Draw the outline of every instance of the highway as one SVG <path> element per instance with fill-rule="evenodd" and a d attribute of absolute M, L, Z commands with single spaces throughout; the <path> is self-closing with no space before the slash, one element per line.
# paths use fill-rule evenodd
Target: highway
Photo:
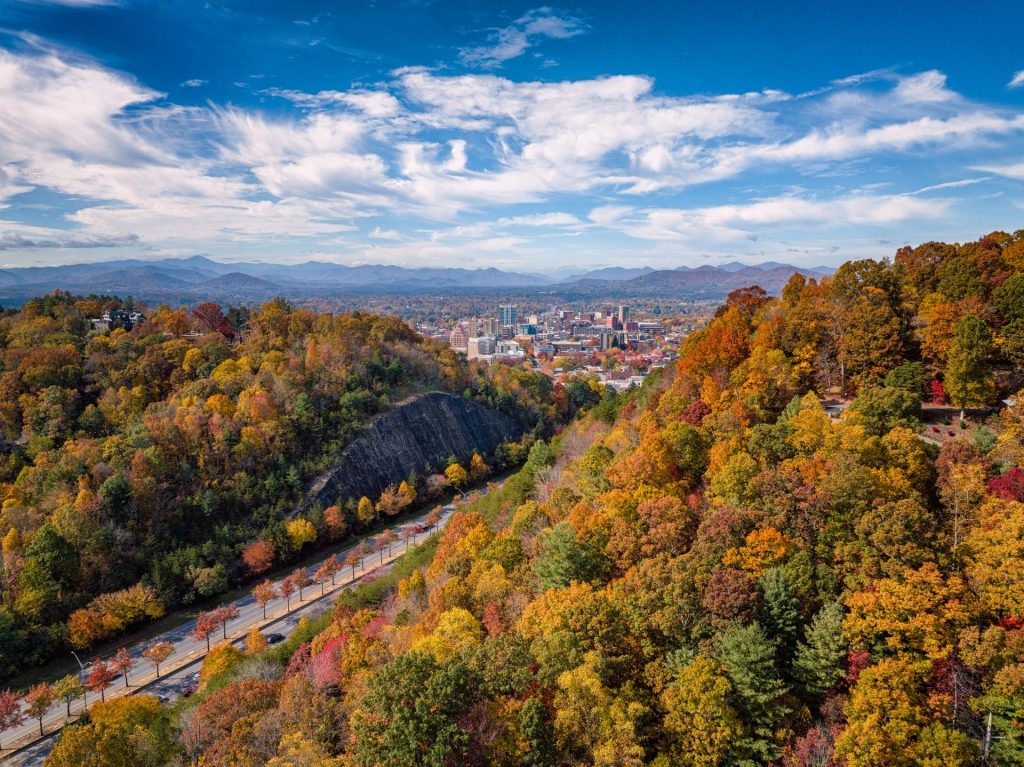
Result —
<path fill-rule="evenodd" d="M 107 700 L 128 693 L 142 692 L 164 696 L 169 700 L 176 698 L 191 684 L 191 677 L 198 671 L 207 652 L 207 643 L 190 635 L 196 624 L 194 619 L 165 633 L 128 648 L 137 665 L 129 672 L 127 689 L 122 675 L 105 693 Z M 342 566 L 333 586 L 328 582 L 322 595 L 320 585 L 313 583 L 303 589 L 303 600 L 299 600 L 297 591 L 292 597 L 290 611 L 285 599 L 280 597 L 267 604 L 267 621 L 251 593 L 234 602 L 240 615 L 226 626 L 228 639 L 241 645 L 253 625 L 260 625 L 263 634 L 278 633 L 288 636 L 294 630 L 302 616 L 314 617 L 330 609 L 333 603 L 332 597 L 371 574 L 385 569 L 407 549 L 402 540 L 394 544 L 390 556 L 385 551 L 382 564 L 380 553 L 369 553 L 363 559 L 363 566 L 356 568 L 354 579 L 351 566 Z M 40 738 L 38 720 L 30 719 L 19 727 L 0 733 L 5 765 L 41 765 L 52 747 L 56 735 L 67 720 L 65 703 L 59 700 L 43 719 L 45 737 Z M 153 667 L 141 654 L 146 645 L 156 641 L 165 641 L 173 644 L 174 652 L 161 666 L 161 677 L 157 678 Z M 370 540 L 387 531 L 381 530 L 372 535 L 364 536 L 336 554 L 340 563 L 363 542 Z M 431 512 L 425 512 L 392 528 L 401 535 L 404 528 L 423 524 Z M 454 505 L 443 506 L 438 528 L 444 527 L 454 509 Z M 84 702 L 80 699 L 71 704 L 72 721 L 83 711 Z M 224 641 L 222 632 L 220 628 L 211 638 L 211 647 Z M 319 560 L 306 568 L 311 579 L 324 560 Z M 87 699 L 90 705 L 99 698 L 90 692 Z M 271 581 L 278 588 L 284 578 Z"/>

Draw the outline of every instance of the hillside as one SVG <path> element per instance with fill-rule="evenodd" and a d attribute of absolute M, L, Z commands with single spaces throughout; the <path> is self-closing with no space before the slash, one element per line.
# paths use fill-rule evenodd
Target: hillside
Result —
<path fill-rule="evenodd" d="M 55 293 L 0 317 L 0 536 L 3 541 L 3 579 L 0 585 L 0 674 L 9 675 L 70 649 L 86 649 L 177 606 L 213 597 L 271 567 L 286 564 L 376 523 L 376 508 L 359 514 L 358 501 L 368 493 L 376 502 L 390 483 L 445 470 L 449 456 L 469 466 L 473 457 L 499 468 L 516 462 L 525 446 L 573 414 L 546 376 L 508 367 L 489 371 L 470 366 L 447 346 L 422 338 L 398 319 L 361 314 L 333 315 L 297 310 L 279 299 L 243 316 L 206 302 L 192 312 L 157 309 L 131 331 L 91 332 L 88 318 L 125 306 L 113 298 L 83 299 Z M 362 451 L 358 438 L 349 455 L 368 465 L 346 467 L 347 476 L 361 471 L 366 483 L 334 482 L 331 501 L 306 509 L 298 520 L 292 512 L 312 481 L 340 460 L 352 440 L 391 421 L 372 418 L 423 389 L 458 394 L 433 394 L 422 402 L 444 401 L 433 413 L 416 411 L 443 432 L 434 450 L 388 454 L 389 461 Z M 419 493 L 422 502 L 443 492 L 447 481 L 438 473 Z M 233 283 L 255 279 L 230 273 L 215 279 Z M 342 506 L 325 522 L 324 508 L 337 500 Z M 243 320 L 247 330 L 244 342 L 236 339 Z M 426 434 L 432 425 L 421 422 L 415 434 Z M 261 556 L 254 567 L 253 545 Z"/>
<path fill-rule="evenodd" d="M 734 292 L 709 325 L 686 340 L 677 369 L 572 424 L 552 441 L 534 443 L 524 469 L 504 486 L 460 508 L 438 539 L 431 561 L 413 560 L 394 588 L 359 587 L 318 623 L 304 626 L 283 649 L 251 657 L 223 652 L 207 661 L 205 687 L 188 704 L 146 715 L 155 766 L 187 752 L 205 763 L 357 765 L 652 765 L 921 766 L 1019 765 L 1024 753 L 1024 421 L 1019 407 L 1004 408 L 980 430 L 938 448 L 920 435 L 920 402 L 949 398 L 956 407 L 998 407 L 1002 397 L 1022 401 L 1024 240 L 996 233 L 977 242 L 901 249 L 893 262 L 856 261 L 821 282 L 794 276 L 775 299 L 752 287 Z M 112 731 L 87 723 L 54 749 L 53 764 Z M 829 413 L 822 397 L 855 394 L 840 417 Z"/>

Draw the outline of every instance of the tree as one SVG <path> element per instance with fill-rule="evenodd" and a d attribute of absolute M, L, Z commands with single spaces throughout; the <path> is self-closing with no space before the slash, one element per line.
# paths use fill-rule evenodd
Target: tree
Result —
<path fill-rule="evenodd" d="M 531 697 L 525 701 L 519 712 L 519 729 L 527 744 L 527 751 L 520 762 L 521 767 L 547 767 L 556 763 L 557 755 L 554 730 L 549 711 L 537 697 Z"/>
<path fill-rule="evenodd" d="M 392 545 L 399 540 L 399 534 L 393 529 L 389 528 L 382 533 L 378 538 L 387 548 L 388 557 L 392 555 Z"/>
<path fill-rule="evenodd" d="M 256 602 L 262 609 L 264 621 L 267 617 L 267 605 L 273 600 L 278 597 L 278 592 L 271 581 L 268 578 L 256 586 L 253 590 L 253 595 Z"/>
<path fill-rule="evenodd" d="M 323 515 L 324 525 L 326 526 L 330 540 L 335 541 L 342 539 L 346 534 L 348 526 L 347 520 L 339 505 L 332 505 L 324 510 Z"/>
<path fill-rule="evenodd" d="M 66 716 L 71 717 L 70 707 L 73 701 L 85 695 L 86 689 L 77 675 L 73 674 L 69 674 L 56 681 L 53 686 L 56 696 L 66 704 Z"/>
<path fill-rule="evenodd" d="M 354 579 L 356 568 L 361 565 L 362 558 L 358 550 L 354 549 L 345 557 L 344 564 L 351 567 L 351 578 Z"/>
<path fill-rule="evenodd" d="M 973 762 L 974 752 L 973 745 L 965 734 L 949 730 L 937 722 L 930 725 L 922 682 L 928 671 L 928 664 L 898 657 L 885 659 L 862 672 L 844 708 L 848 724 L 836 740 L 835 755 L 851 767 L 912 767 L 923 764 L 945 767 L 965 767 Z M 943 761 L 925 761 L 941 755 Z"/>
<path fill-rule="evenodd" d="M 953 405 L 961 409 L 961 420 L 965 417 L 964 409 L 968 407 L 985 406 L 994 399 L 996 391 L 989 363 L 993 347 L 992 334 L 987 325 L 975 315 L 969 315 L 957 323 L 945 373 L 945 388 Z"/>
<path fill-rule="evenodd" d="M 25 714 L 22 708 L 22 701 L 23 697 L 21 693 L 9 690 L 3 690 L 0 694 L 0 732 L 1 732 L 21 726 L 25 720 Z"/>
<path fill-rule="evenodd" d="M 316 570 L 313 577 L 313 581 L 321 585 L 321 594 L 323 595 L 325 591 L 326 582 L 332 579 L 332 575 L 326 562 L 325 562 Z"/>
<path fill-rule="evenodd" d="M 444 475 L 448 482 L 461 493 L 463 487 L 468 483 L 469 476 L 467 472 L 462 466 L 457 463 L 453 463 L 445 469 Z"/>
<path fill-rule="evenodd" d="M 585 582 L 601 573 L 603 564 L 600 554 L 587 545 L 579 543 L 575 530 L 569 522 L 565 521 L 543 532 L 540 537 L 541 552 L 534 564 L 534 572 L 544 589 L 558 588 L 563 587 L 574 581 Z"/>
<path fill-rule="evenodd" d="M 291 578 L 293 583 L 297 587 L 300 601 L 303 599 L 303 589 L 312 582 L 307 570 L 303 567 L 297 567 L 289 577 Z"/>
<path fill-rule="evenodd" d="M 47 767 L 159 767 L 167 763 L 171 756 L 179 751 L 171 740 L 170 728 L 161 726 L 161 710 L 159 701 L 151 695 L 133 695 L 94 705 L 88 720 L 84 725 L 66 728 L 46 761 Z"/>
<path fill-rule="evenodd" d="M 206 641 L 208 653 L 210 650 L 211 640 L 211 636 L 219 625 L 213 612 L 200 612 L 196 620 L 196 624 L 189 635 L 198 641 Z"/>
<path fill-rule="evenodd" d="M 737 710 L 744 727 L 742 735 L 737 739 L 734 750 L 739 758 L 762 763 L 777 759 L 781 755 L 779 731 L 790 710 L 785 698 L 786 688 L 775 669 L 776 643 L 767 637 L 759 624 L 753 624 L 732 629 L 719 636 L 719 659 L 725 667 L 727 676 L 734 690 Z"/>
<path fill-rule="evenodd" d="M 286 610 L 290 611 L 290 602 L 291 596 L 295 593 L 297 586 L 292 576 L 287 576 L 282 582 L 280 586 L 280 595 L 286 599 Z"/>
<path fill-rule="evenodd" d="M 678 672 L 675 681 L 663 691 L 661 698 L 665 713 L 663 728 L 671 744 L 669 753 L 674 764 L 696 767 L 716 767 L 724 763 L 726 756 L 734 747 L 743 730 L 739 716 L 730 703 L 733 690 L 722 664 L 702 655 Z"/>
<path fill-rule="evenodd" d="M 105 701 L 105 690 L 109 688 L 118 675 L 117 670 L 111 667 L 106 661 L 100 660 L 95 660 L 90 671 L 85 680 L 85 685 L 91 692 L 99 692 L 101 695 L 101 701 Z"/>
<path fill-rule="evenodd" d="M 170 658 L 174 651 L 174 646 L 170 642 L 164 641 L 154 641 L 147 645 L 142 652 L 142 656 L 148 660 L 155 668 L 156 677 L 160 676 L 160 665 Z"/>
<path fill-rule="evenodd" d="M 40 736 L 44 735 L 43 720 L 50 708 L 57 698 L 54 688 L 42 681 L 29 689 L 25 696 L 26 713 L 29 717 L 37 719 L 39 723 Z"/>
<path fill-rule="evenodd" d="M 261 574 L 269 570 L 273 563 L 276 553 L 273 544 L 264 540 L 258 540 L 246 547 L 243 552 L 242 559 L 252 574 L 256 575 Z"/>
<path fill-rule="evenodd" d="M 469 744 L 469 735 L 460 723 L 474 700 L 474 685 L 465 666 L 457 661 L 440 665 L 428 654 L 412 652 L 400 656 L 380 669 L 369 681 L 368 690 L 353 721 L 355 744 L 352 756 L 358 767 L 438 767 L 461 763 Z"/>
<path fill-rule="evenodd" d="M 237 605 L 233 603 L 229 603 L 217 607 L 213 612 L 214 618 L 217 624 L 221 627 L 223 639 L 227 640 L 226 633 L 226 626 L 229 621 L 239 617 L 239 609 Z"/>
<path fill-rule="evenodd" d="M 848 645 L 845 639 L 843 628 L 844 610 L 839 602 L 829 602 L 816 613 L 806 633 L 805 640 L 798 643 L 794 665 L 794 674 L 800 685 L 807 694 L 813 696 L 823 696 L 841 682 L 845 675 L 844 661 L 848 653 Z"/>
<path fill-rule="evenodd" d="M 116 672 L 124 677 L 126 689 L 129 685 L 128 674 L 135 665 L 135 661 L 132 655 L 127 649 L 122 647 L 116 653 L 111 661 L 111 666 Z"/>
<path fill-rule="evenodd" d="M 363 528 L 368 528 L 372 526 L 376 520 L 376 511 L 373 502 L 364 495 L 358 502 L 356 515 L 359 523 Z"/>
<path fill-rule="evenodd" d="M 253 625 L 246 639 L 246 653 L 250 655 L 259 654 L 268 648 L 268 641 L 256 625 Z"/>
<path fill-rule="evenodd" d="M 287 523 L 286 528 L 291 543 L 294 550 L 299 551 L 306 545 L 315 541 L 317 536 L 316 529 L 310 521 L 303 519 L 294 519 Z"/>

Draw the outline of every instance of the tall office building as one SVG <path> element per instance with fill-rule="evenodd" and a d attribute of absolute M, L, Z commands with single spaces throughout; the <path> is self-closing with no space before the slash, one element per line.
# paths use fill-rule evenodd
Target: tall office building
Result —
<path fill-rule="evenodd" d="M 629 306 L 625 305 L 620 305 L 618 308 L 618 318 L 620 323 L 624 325 L 630 321 L 630 311 Z"/>
<path fill-rule="evenodd" d="M 516 326 L 518 317 L 517 310 L 517 306 L 509 304 L 510 305 L 499 305 L 499 323 L 503 326 Z"/>
<path fill-rule="evenodd" d="M 452 348 L 463 351 L 467 351 L 468 345 L 469 335 L 465 329 L 461 326 L 456 326 L 449 335 L 449 344 Z"/>

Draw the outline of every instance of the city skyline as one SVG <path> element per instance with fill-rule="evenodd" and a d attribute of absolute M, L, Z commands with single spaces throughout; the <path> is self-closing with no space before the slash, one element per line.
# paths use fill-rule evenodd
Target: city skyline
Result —
<path fill-rule="evenodd" d="M 217 260 L 484 267 L 539 273 L 618 266 L 659 268 L 776 260 L 806 267 L 891 255 L 899 246 L 934 238 L 965 242 L 991 230 L 1019 228 L 1024 174 L 1024 61 L 1009 46 L 939 45 L 954 29 L 965 41 L 1024 20 L 1021 8 L 966 9 L 950 4 L 861 5 L 854 11 L 813 9 L 797 2 L 768 10 L 681 8 L 667 4 L 631 16 L 610 2 L 568 7 L 395 2 L 338 13 L 328 2 L 193 6 L 145 0 L 16 0 L 0 8 L 0 268 L 116 259 L 208 256 Z"/>

